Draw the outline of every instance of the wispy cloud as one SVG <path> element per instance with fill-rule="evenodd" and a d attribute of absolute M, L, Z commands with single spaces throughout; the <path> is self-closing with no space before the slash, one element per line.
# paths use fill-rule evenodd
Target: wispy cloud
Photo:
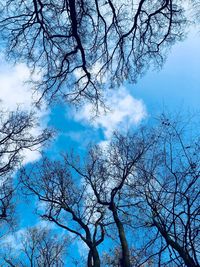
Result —
<path fill-rule="evenodd" d="M 35 136 L 41 133 L 42 129 L 46 127 L 48 118 L 49 111 L 44 104 L 40 110 L 36 109 L 33 104 L 33 92 L 30 88 L 30 84 L 24 82 L 30 79 L 31 75 L 29 68 L 23 63 L 19 63 L 14 66 L 12 66 L 7 63 L 2 55 L 0 55 L 0 61 L 1 59 L 0 68 L 0 109 L 5 110 L 9 112 L 11 111 L 15 111 L 19 108 L 24 111 L 31 112 L 29 111 L 34 111 L 37 118 L 38 118 L 39 124 L 32 128 L 31 133 Z M 24 163 L 28 163 L 36 160 L 40 158 L 40 153 L 36 150 L 32 151 L 28 150 L 24 150 Z"/>
<path fill-rule="evenodd" d="M 105 138 L 109 140 L 114 130 L 123 131 L 127 131 L 131 127 L 139 124 L 147 115 L 146 107 L 141 99 L 136 99 L 127 91 L 125 87 L 122 87 L 117 90 L 111 91 L 106 95 L 105 102 L 106 106 L 110 108 L 110 110 L 105 112 L 104 108 L 100 108 L 99 114 L 96 118 L 92 118 L 92 110 L 93 106 L 90 104 L 85 104 L 80 110 L 73 113 L 73 118 L 81 123 L 90 125 L 97 129 L 102 129 L 104 133 Z"/>

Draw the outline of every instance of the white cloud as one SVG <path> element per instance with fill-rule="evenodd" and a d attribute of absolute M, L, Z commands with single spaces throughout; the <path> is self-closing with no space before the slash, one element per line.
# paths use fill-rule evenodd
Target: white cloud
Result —
<path fill-rule="evenodd" d="M 92 120 L 92 104 L 85 104 L 79 112 L 73 113 L 74 119 L 85 124 L 91 124 L 94 128 L 103 129 L 104 133 L 106 139 L 109 139 L 115 130 L 123 131 L 127 131 L 130 127 L 139 124 L 147 115 L 146 108 L 142 100 L 134 98 L 123 86 L 118 90 L 112 91 L 108 94 L 107 94 L 105 102 L 106 106 L 110 108 L 110 110 L 105 112 L 103 108 L 100 108 L 100 112 L 99 116 Z"/>
<path fill-rule="evenodd" d="M 1 245 L 3 248 L 10 247 L 10 248 L 16 250 L 14 251 L 19 251 L 22 247 L 22 243 L 20 241 L 21 237 L 25 234 L 26 230 L 27 229 L 23 228 L 19 230 L 11 234 L 11 233 L 5 236 L 1 241 Z"/>
<path fill-rule="evenodd" d="M 10 247 L 14 253 L 21 250 L 22 248 L 22 242 L 27 232 L 30 227 L 24 227 L 12 233 L 5 235 L 1 240 L 1 246 L 4 248 Z M 32 227 L 34 227 L 38 229 L 51 230 L 55 230 L 56 228 L 54 224 L 47 221 L 39 220 L 36 224 L 31 226 Z"/>
<path fill-rule="evenodd" d="M 30 84 L 24 82 L 30 79 L 31 75 L 29 68 L 23 63 L 19 63 L 13 66 L 12 66 L 7 63 L 2 55 L 0 55 L 0 62 L 1 60 L 0 67 L 0 108 L 9 112 L 14 111 L 18 108 L 22 110 L 27 112 L 34 111 L 38 120 L 39 118 L 40 125 L 35 126 L 31 131 L 32 136 L 36 136 L 41 133 L 42 130 L 46 125 L 49 111 L 47 110 L 45 105 L 42 106 L 40 110 L 34 108 L 33 103 L 33 92 L 30 87 Z M 24 159 L 24 163 L 32 162 L 40 158 L 40 154 L 36 149 L 32 151 L 30 150 L 23 150 Z M 35 75 L 34 79 L 39 79 L 39 75 Z"/>
<path fill-rule="evenodd" d="M 18 64 L 14 67 L 10 67 L 7 63 L 6 66 L 4 61 L 0 66 L 0 93 L 1 105 L 5 108 L 10 111 L 14 110 L 19 106 L 26 110 L 30 110 L 32 103 L 31 94 L 24 82 L 26 80 L 30 77 L 29 69 L 27 68 L 25 64 Z"/>

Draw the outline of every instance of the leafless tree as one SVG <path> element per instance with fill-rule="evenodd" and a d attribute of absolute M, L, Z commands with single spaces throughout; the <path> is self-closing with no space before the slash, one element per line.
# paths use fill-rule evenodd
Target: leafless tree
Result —
<path fill-rule="evenodd" d="M 136 186 L 133 190 L 138 189 L 140 200 L 143 195 L 143 201 L 138 205 L 140 214 L 139 220 L 145 220 L 147 232 L 149 232 L 150 241 L 147 247 L 154 248 L 148 256 L 161 266 L 183 266 L 192 267 L 199 266 L 200 256 L 199 238 L 200 224 L 200 211 L 199 207 L 200 201 L 199 178 L 200 171 L 199 158 L 200 153 L 199 138 L 197 130 L 195 132 L 195 138 L 191 138 L 191 132 L 186 130 L 186 126 L 179 122 L 167 119 L 164 115 L 161 121 L 162 125 L 160 137 L 154 148 L 141 164 L 137 172 L 140 179 L 141 185 Z M 143 224 L 143 229 L 145 228 L 145 224 Z"/>
<path fill-rule="evenodd" d="M 191 131 L 186 131 L 185 126 L 176 119 L 171 121 L 163 115 L 157 126 L 154 130 L 148 125 L 149 130 L 144 131 L 138 130 L 137 134 L 123 136 L 116 134 L 113 140 L 105 150 L 98 147 L 91 149 L 85 163 L 81 166 L 75 162 L 68 160 L 68 164 L 72 167 L 77 174 L 81 175 L 89 185 L 98 203 L 110 210 L 111 214 L 107 216 L 107 224 L 112 223 L 111 217 L 117 227 L 121 246 L 121 253 L 118 253 L 118 258 L 114 256 L 110 255 L 110 264 L 117 264 L 120 266 L 154 266 L 155 263 L 159 266 L 199 266 L 199 193 L 199 138 L 193 138 L 198 135 L 197 130 L 191 138 Z M 127 238 L 132 232 L 133 247 L 127 244 L 131 241 Z M 138 242 L 136 236 L 140 236 Z"/>
<path fill-rule="evenodd" d="M 89 154 L 85 163 L 82 167 L 72 161 L 67 160 L 68 164 L 72 167 L 74 171 L 82 177 L 90 187 L 98 204 L 109 210 L 109 213 L 106 225 L 113 224 L 116 226 L 121 246 L 121 258 L 119 254 L 118 257 L 120 266 L 129 267 L 131 266 L 130 254 L 125 225 L 129 223 L 132 205 L 134 205 L 134 200 L 126 198 L 126 191 L 129 187 L 129 183 L 132 184 L 135 180 L 135 169 L 138 163 L 155 141 L 154 136 L 146 133 L 142 130 L 135 133 L 125 136 L 115 133 L 112 140 L 108 145 L 106 149 L 102 149 L 101 147 L 97 146 L 91 149 L 88 154 Z M 146 139 L 147 135 L 150 140 Z M 116 263 L 117 258 L 115 258 Z"/>
<path fill-rule="evenodd" d="M 120 260 L 121 256 L 121 250 L 120 246 L 115 246 L 108 250 L 105 250 L 102 257 L 103 265 L 105 267 L 121 267 L 122 265 Z M 144 264 L 140 264 L 143 260 L 143 256 L 141 255 L 137 252 L 137 253 L 134 251 L 135 249 L 131 247 L 129 247 L 130 253 L 130 258 L 131 266 L 134 267 L 154 267 L 157 262 L 153 262 L 152 259 L 150 259 L 146 260 Z M 138 240 L 139 243 L 142 240 Z"/>
<path fill-rule="evenodd" d="M 44 159 L 42 163 L 36 165 L 28 174 L 23 169 L 21 177 L 22 182 L 28 190 L 30 192 L 37 196 L 41 202 L 43 202 L 45 206 L 45 210 L 41 214 L 42 218 L 51 222 L 71 233 L 80 240 L 84 242 L 88 249 L 88 261 L 87 263 L 88 267 L 100 267 L 100 257 L 97 249 L 98 245 L 102 243 L 104 239 L 104 230 L 102 222 L 104 211 L 90 198 L 90 194 L 87 190 L 87 187 L 79 180 L 78 180 L 73 176 L 65 162 L 52 162 L 46 159 Z"/>
<path fill-rule="evenodd" d="M 180 0 L 142 0 L 138 1 L 94 0 L 63 0 L 59 1 L 45 0 L 8 0 L 0 2 L 0 8 L 1 16 L 0 27 L 4 40 L 7 40 L 7 51 L 11 58 L 19 59 L 27 63 L 32 70 L 41 73 L 43 77 L 37 88 L 42 92 L 41 99 L 46 96 L 48 100 L 59 98 L 71 101 L 78 101 L 84 98 L 96 103 L 99 101 L 104 84 L 107 76 L 107 86 L 113 87 L 121 83 L 125 80 L 134 81 L 152 64 L 161 65 L 166 54 L 167 49 L 178 40 L 182 39 L 185 23 L 184 13 Z"/>
<path fill-rule="evenodd" d="M 88 266 L 100 266 L 100 257 L 96 247 L 105 239 L 109 237 L 111 232 L 117 231 L 119 243 L 113 247 L 117 248 L 117 256 L 111 255 L 107 260 L 106 264 L 122 266 L 168 266 L 172 267 L 179 266 L 195 267 L 199 266 L 199 193 L 199 163 L 200 147 L 197 126 L 192 132 L 188 122 L 184 125 L 177 121 L 169 120 L 163 115 L 157 127 L 146 126 L 126 135 L 115 133 L 112 140 L 105 146 L 95 146 L 89 149 L 87 156 L 83 160 L 73 155 L 65 155 L 61 162 L 52 162 L 45 159 L 42 164 L 36 165 L 30 173 L 22 172 L 22 181 L 28 191 L 38 196 L 39 200 L 45 203 L 44 218 L 73 233 L 85 242 L 89 248 L 88 259 Z"/>
<path fill-rule="evenodd" d="M 34 114 L 30 113 L 20 112 L 19 110 L 15 112 L 6 112 L 1 110 L 0 113 L 0 223 L 2 224 L 5 222 L 11 221 L 13 208 L 12 199 L 14 189 L 12 180 L 13 172 L 17 170 L 22 162 L 24 153 L 27 150 L 31 150 L 38 149 L 51 135 L 50 131 L 44 130 L 40 135 L 36 136 L 31 134 L 32 129 L 35 127 L 36 119 L 34 118 Z"/>
<path fill-rule="evenodd" d="M 66 256 L 66 252 L 68 244 L 68 241 L 62 237 L 62 239 L 55 234 L 54 234 L 52 230 L 45 229 L 45 228 L 34 227 L 28 229 L 24 232 L 18 238 L 18 249 L 14 247 L 10 246 L 10 250 L 7 249 L 7 253 L 3 257 L 3 266 L 10 266 L 29 267 L 27 266 L 34 267 L 65 267 L 64 260 L 64 256 Z"/>

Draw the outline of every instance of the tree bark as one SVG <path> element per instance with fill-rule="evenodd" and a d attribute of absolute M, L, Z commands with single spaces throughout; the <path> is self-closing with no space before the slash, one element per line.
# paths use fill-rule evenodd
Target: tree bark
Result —
<path fill-rule="evenodd" d="M 177 251 L 180 256 L 183 260 L 186 266 L 189 267 L 199 267 L 199 265 L 195 263 L 194 259 L 185 251 L 183 247 L 181 247 L 178 243 L 171 239 L 171 238 L 165 229 L 154 219 L 154 224 L 158 230 L 164 238 L 167 244 L 171 246 L 173 249 Z"/>
<path fill-rule="evenodd" d="M 100 261 L 99 254 L 96 247 L 92 247 L 91 249 L 90 247 L 90 250 L 88 254 L 88 259 L 87 263 L 88 267 L 100 267 Z"/>
<path fill-rule="evenodd" d="M 87 266 L 89 267 L 93 267 L 92 264 L 92 254 L 91 250 L 89 250 L 87 262 Z"/>
<path fill-rule="evenodd" d="M 112 211 L 114 220 L 116 224 L 118 231 L 119 236 L 122 250 L 122 266 L 125 267 L 131 267 L 130 260 L 129 249 L 128 244 L 125 233 L 123 225 L 119 218 L 117 211 L 117 210 L 114 204 L 113 204 L 111 205 L 110 206 L 110 210 Z"/>

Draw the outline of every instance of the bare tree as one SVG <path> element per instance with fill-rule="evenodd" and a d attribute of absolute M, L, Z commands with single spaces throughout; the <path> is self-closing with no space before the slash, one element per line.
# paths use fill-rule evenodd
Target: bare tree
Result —
<path fill-rule="evenodd" d="M 105 250 L 105 251 L 102 258 L 103 260 L 103 266 L 106 267 L 120 267 L 122 266 L 122 262 L 120 260 L 122 255 L 120 246 L 115 246 L 108 250 L 110 251 Z M 136 267 L 154 267 L 157 262 L 153 262 L 153 260 L 151 259 L 146 260 L 145 263 L 140 264 L 143 260 L 144 255 L 140 255 L 140 253 L 134 251 L 136 250 L 132 247 L 129 247 L 130 254 L 130 258 L 131 266 Z M 142 253 L 145 253 L 144 249 L 143 251 L 139 251 Z M 138 242 L 141 242 L 141 240 L 138 240 Z"/>
<path fill-rule="evenodd" d="M 183 266 L 192 267 L 199 266 L 200 256 L 199 251 L 200 212 L 199 208 L 200 200 L 199 179 L 200 169 L 199 160 L 200 150 L 198 133 L 195 131 L 195 138 L 191 138 L 191 131 L 186 131 L 186 127 L 176 121 L 170 120 L 164 116 L 161 121 L 162 125 L 158 141 L 149 155 L 147 155 L 137 171 L 141 184 L 134 187 L 133 190 L 138 189 L 140 200 L 143 195 L 143 201 L 138 205 L 141 216 L 138 218 L 141 224 L 141 219 L 146 221 L 146 228 L 149 233 L 150 241 L 148 244 L 149 248 L 155 247 L 148 256 L 154 258 L 155 262 L 159 262 L 159 266 Z"/>
<path fill-rule="evenodd" d="M 30 68 L 43 75 L 43 80 L 39 83 L 37 88 L 42 92 L 41 99 L 45 97 L 49 100 L 60 98 L 71 101 L 78 101 L 84 98 L 96 103 L 99 101 L 104 84 L 104 80 L 107 75 L 107 85 L 113 87 L 121 83 L 125 80 L 133 81 L 149 67 L 151 63 L 157 66 L 162 64 L 168 47 L 177 41 L 182 39 L 184 26 L 186 21 L 183 14 L 183 9 L 179 0 L 161 0 L 120 1 L 110 0 L 106 1 L 88 0 L 64 0 L 60 1 L 44 0 L 8 0 L 0 2 L 0 8 L 1 16 L 0 27 L 4 40 L 7 40 L 7 52 L 13 58 L 27 62 Z"/>
<path fill-rule="evenodd" d="M 88 154 L 89 154 L 85 164 L 81 167 L 75 162 L 67 160 L 68 164 L 81 176 L 82 176 L 90 187 L 98 204 L 109 210 L 107 225 L 111 224 L 116 226 L 121 246 L 121 256 L 119 255 L 119 262 L 120 266 L 129 267 L 131 266 L 130 254 L 125 225 L 129 223 L 131 211 L 134 204 L 134 199 L 130 199 L 126 198 L 126 192 L 129 187 L 129 183 L 135 183 L 135 169 L 138 163 L 145 154 L 146 152 L 155 141 L 153 134 L 148 142 L 146 136 L 150 137 L 142 130 L 135 133 L 125 136 L 115 133 L 111 142 L 110 142 L 105 150 L 98 146 L 91 149 Z M 114 258 L 115 262 L 118 259 Z"/>
<path fill-rule="evenodd" d="M 29 194 L 31 192 L 38 197 L 39 200 L 45 204 L 45 210 L 41 215 L 42 218 L 51 222 L 71 233 L 85 243 L 88 249 L 88 267 L 100 267 L 100 259 L 97 247 L 104 241 L 104 228 L 102 223 L 103 215 L 103 210 L 99 208 L 97 204 L 92 200 L 86 186 L 74 178 L 70 172 L 69 168 L 65 162 L 52 162 L 46 159 L 44 159 L 42 163 L 35 166 L 30 173 L 26 173 L 24 169 L 21 176 L 22 182 L 28 190 Z"/>
<path fill-rule="evenodd" d="M 8 113 L 1 110 L 0 113 L 0 223 L 11 221 L 13 208 L 12 199 L 14 189 L 12 180 L 13 172 L 17 170 L 22 162 L 24 154 L 26 150 L 31 150 L 38 149 L 51 135 L 50 130 L 44 130 L 40 135 L 36 136 L 31 134 L 32 129 L 35 127 L 36 119 L 34 118 L 34 114 L 17 111 Z"/>
<path fill-rule="evenodd" d="M 179 266 L 195 267 L 199 266 L 199 215 L 199 160 L 200 150 L 198 133 L 196 126 L 192 136 L 191 128 L 185 128 L 189 123 L 184 124 L 179 123 L 179 119 L 172 121 L 163 116 L 159 125 L 153 129 L 148 126 L 125 136 L 116 133 L 106 147 L 95 146 L 90 149 L 87 156 L 83 160 L 73 155 L 64 156 L 61 162 L 52 162 L 44 159 L 43 163 L 34 166 L 30 173 L 22 172 L 22 181 L 28 191 L 36 195 L 46 206 L 42 217 L 73 233 L 81 239 L 89 247 L 88 260 L 88 266 L 100 266 L 100 258 L 97 248 L 109 236 L 111 231 L 115 233 L 115 240 L 120 241 L 116 247 L 112 242 L 116 255 L 109 255 L 104 263 L 111 266 L 135 266 L 139 267 L 150 266 L 168 266 L 172 267 Z M 115 229 L 119 237 L 116 239 Z"/>
<path fill-rule="evenodd" d="M 104 207 L 108 208 L 111 214 L 107 213 L 104 223 L 108 225 L 114 222 L 117 228 L 121 246 L 121 255 L 110 257 L 110 265 L 115 264 L 121 266 L 154 266 L 154 264 L 159 264 L 159 266 L 199 266 L 199 148 L 199 138 L 191 138 L 190 131 L 184 132 L 184 125 L 180 123 L 177 118 L 173 121 L 168 120 L 164 115 L 155 130 L 148 126 L 149 130 L 144 131 L 138 130 L 137 134 L 123 136 L 116 134 L 111 142 L 105 150 L 97 146 L 89 151 L 89 155 L 84 165 L 80 165 L 75 161 L 67 159 L 68 164 L 72 167 L 77 174 L 82 176 L 89 185 L 98 203 Z M 130 241 L 128 237 L 131 233 L 134 241 L 134 246 L 127 245 Z M 198 135 L 197 130 L 193 136 Z M 137 241 L 137 235 L 141 238 Z"/>
<path fill-rule="evenodd" d="M 65 267 L 64 260 L 64 256 L 66 256 L 66 252 L 68 244 L 68 241 L 62 237 L 62 239 L 55 234 L 54 234 L 52 230 L 42 228 L 34 227 L 28 229 L 24 232 L 18 237 L 18 249 L 11 246 L 7 253 L 3 257 L 3 266 L 16 266 L 23 267 L 27 266 L 34 267 Z"/>

